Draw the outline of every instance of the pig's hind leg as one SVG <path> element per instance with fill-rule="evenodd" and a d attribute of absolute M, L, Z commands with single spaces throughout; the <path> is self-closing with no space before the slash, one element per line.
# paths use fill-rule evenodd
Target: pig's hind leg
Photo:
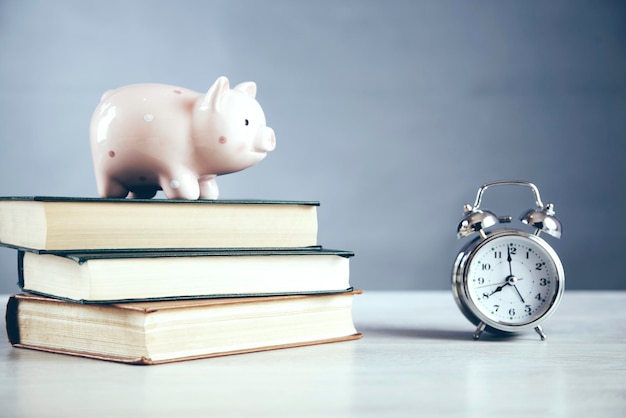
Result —
<path fill-rule="evenodd" d="M 216 179 L 216 175 L 206 175 L 208 176 L 203 176 L 199 179 L 200 195 L 200 199 L 209 199 L 213 200 L 217 199 L 219 195 L 219 191 Z"/>
<path fill-rule="evenodd" d="M 124 198 L 128 195 L 129 191 L 126 186 L 117 180 L 113 178 L 103 178 L 98 183 L 98 192 L 100 197 L 107 198 Z"/>

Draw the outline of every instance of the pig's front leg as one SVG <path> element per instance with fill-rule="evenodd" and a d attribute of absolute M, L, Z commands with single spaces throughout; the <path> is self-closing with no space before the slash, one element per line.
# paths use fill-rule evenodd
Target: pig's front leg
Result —
<path fill-rule="evenodd" d="M 185 169 L 180 169 L 176 170 L 173 170 L 169 175 L 161 177 L 160 182 L 161 188 L 168 199 L 174 199 L 197 200 L 200 195 L 200 190 L 197 178 L 194 174 Z"/>
<path fill-rule="evenodd" d="M 207 175 L 200 177 L 199 181 L 200 193 L 200 199 L 209 199 L 213 200 L 217 199 L 219 195 L 219 191 L 216 179 L 216 175 Z"/>

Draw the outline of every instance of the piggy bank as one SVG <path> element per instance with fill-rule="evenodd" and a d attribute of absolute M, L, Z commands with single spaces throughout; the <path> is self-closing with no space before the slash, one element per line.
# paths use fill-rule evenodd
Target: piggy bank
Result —
<path fill-rule="evenodd" d="M 236 172 L 255 165 L 275 148 L 275 133 L 266 123 L 264 112 L 256 99 L 256 83 L 244 82 L 231 89 L 227 77 L 219 77 L 205 94 L 174 86 L 159 84 L 140 84 L 127 86 L 106 92 L 94 112 L 90 127 L 90 141 L 98 192 L 101 197 L 122 198 L 128 196 L 136 198 L 151 198 L 161 189 L 168 199 L 217 199 L 219 194 L 216 176 Z"/>

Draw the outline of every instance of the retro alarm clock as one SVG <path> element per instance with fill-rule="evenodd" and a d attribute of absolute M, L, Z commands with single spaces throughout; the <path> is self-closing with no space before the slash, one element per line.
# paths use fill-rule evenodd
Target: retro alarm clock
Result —
<path fill-rule="evenodd" d="M 554 204 L 543 205 L 538 189 L 534 184 L 523 181 L 511 180 L 486 183 L 479 188 L 474 205 L 465 204 L 464 216 L 458 226 L 457 234 L 459 239 L 475 234 L 475 238 L 461 249 L 454 264 L 452 279 L 452 287 L 455 300 L 465 317 L 477 326 L 472 338 L 478 340 L 483 331 L 508 335 L 532 329 L 544 340 L 546 336 L 540 324 L 554 313 L 560 303 L 564 289 L 564 271 L 560 258 L 552 247 L 539 236 L 542 232 L 557 238 L 561 236 L 561 222 L 555 217 Z M 536 208 L 525 211 L 520 218 L 521 222 L 535 229 L 534 234 L 519 229 L 503 228 L 501 224 L 508 224 L 513 219 L 509 216 L 498 217 L 493 212 L 480 208 L 483 193 L 489 188 L 497 186 L 527 186 L 534 193 Z M 497 228 L 485 231 L 493 225 Z"/>

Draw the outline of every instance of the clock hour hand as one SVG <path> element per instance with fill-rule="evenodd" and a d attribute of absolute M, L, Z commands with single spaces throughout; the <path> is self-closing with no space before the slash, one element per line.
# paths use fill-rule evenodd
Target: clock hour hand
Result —
<path fill-rule="evenodd" d="M 493 295 L 493 294 L 498 292 L 502 290 L 503 290 L 504 287 L 509 285 L 511 284 L 507 282 L 499 286 L 489 294 L 487 295 L 489 296 Z"/>

